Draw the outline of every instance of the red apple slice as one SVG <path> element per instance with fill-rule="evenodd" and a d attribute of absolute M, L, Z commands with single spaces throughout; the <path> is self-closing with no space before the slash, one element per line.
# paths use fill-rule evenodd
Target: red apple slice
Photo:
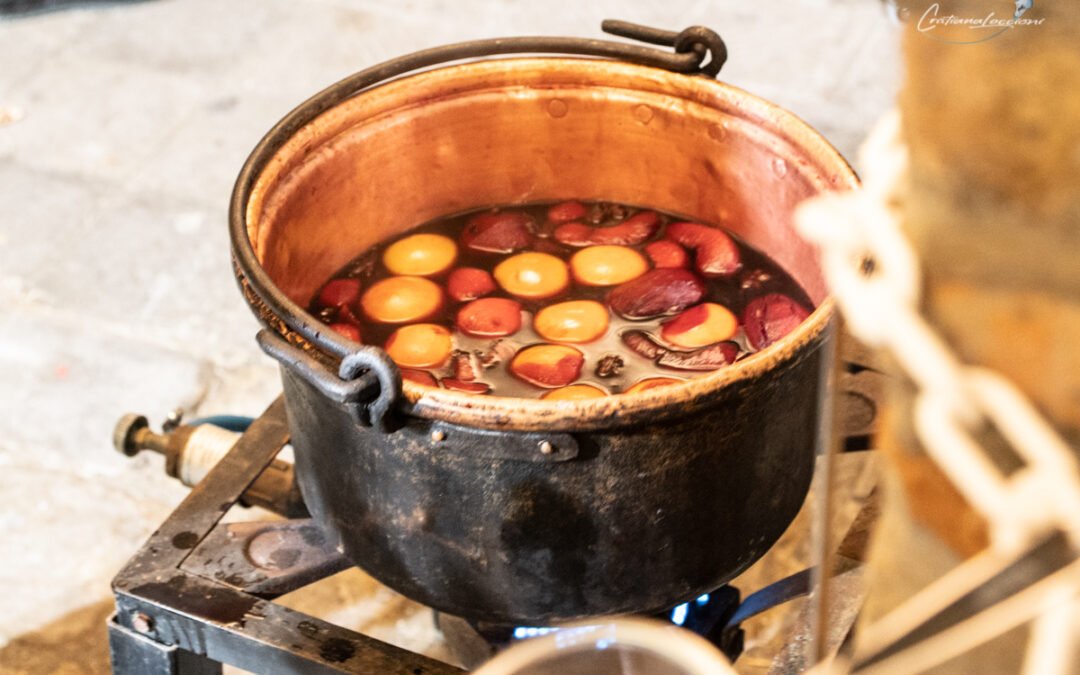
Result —
<path fill-rule="evenodd" d="M 732 342 L 723 342 L 687 352 L 668 350 L 656 361 L 658 365 L 674 369 L 690 371 L 711 371 L 732 363 L 736 360 L 739 352 L 739 346 Z"/>
<path fill-rule="evenodd" d="M 607 302 L 614 311 L 625 318 L 633 320 L 647 319 L 676 313 L 701 301 L 705 292 L 704 283 L 691 271 L 680 269 L 654 269 L 612 290 L 607 296 Z"/>
<path fill-rule="evenodd" d="M 460 392 L 468 394 L 479 395 L 486 394 L 491 391 L 491 386 L 482 382 L 468 382 L 451 378 L 444 378 L 441 383 L 446 389 Z"/>
<path fill-rule="evenodd" d="M 509 369 L 513 375 L 526 382 L 542 388 L 555 388 L 568 385 L 579 378 L 584 364 L 584 354 L 575 348 L 563 345 L 540 344 L 528 347 L 517 352 L 510 364 Z"/>
<path fill-rule="evenodd" d="M 341 307 L 352 304 L 359 298 L 361 287 L 359 279 L 345 278 L 330 280 L 319 292 L 317 300 L 318 304 L 323 307 Z"/>
<path fill-rule="evenodd" d="M 485 270 L 477 268 L 466 267 L 456 269 L 451 272 L 447 280 L 447 291 L 449 296 L 458 302 L 466 302 L 486 296 L 496 289 L 496 284 L 490 273 Z"/>
<path fill-rule="evenodd" d="M 521 326 L 521 315 L 522 305 L 513 299 L 497 298 L 483 298 L 469 302 L 458 311 L 456 321 L 458 328 L 468 335 L 483 337 L 501 337 L 510 335 L 518 331 Z"/>
<path fill-rule="evenodd" d="M 553 235 L 556 240 L 564 244 L 577 247 L 608 245 L 636 246 L 654 236 L 660 225 L 659 215 L 652 211 L 641 211 L 617 225 L 606 227 L 594 227 L 577 222 L 567 223 L 556 228 Z"/>
<path fill-rule="evenodd" d="M 587 207 L 580 202 L 576 201 L 567 201 L 551 206 L 547 212 L 547 220 L 552 223 L 557 224 L 565 223 L 583 218 L 587 215 L 588 211 Z"/>
<path fill-rule="evenodd" d="M 655 341 L 649 334 L 644 331 L 636 330 L 632 330 L 622 333 L 621 338 L 625 345 L 635 353 L 648 359 L 654 360 L 667 351 L 664 347 Z"/>
<path fill-rule="evenodd" d="M 400 371 L 403 380 L 409 381 L 420 385 L 432 387 L 439 387 L 438 381 L 433 375 L 426 371 L 401 367 Z"/>
<path fill-rule="evenodd" d="M 506 254 L 528 247 L 531 240 L 532 219 L 526 214 L 518 211 L 501 211 L 476 214 L 469 219 L 462 232 L 461 239 L 464 246 L 472 250 L 480 252 Z"/>
<path fill-rule="evenodd" d="M 678 351 L 669 349 L 661 345 L 645 331 L 631 330 L 622 335 L 623 342 L 634 352 L 648 359 L 655 361 L 658 365 L 674 369 L 693 371 L 706 371 L 718 369 L 735 361 L 739 352 L 738 345 L 732 342 L 723 342 L 690 351 Z"/>
<path fill-rule="evenodd" d="M 804 307 L 786 295 L 775 293 L 771 293 L 751 300 L 746 306 L 743 317 L 744 330 L 751 345 L 756 349 L 764 349 L 789 333 L 810 314 Z"/>
<path fill-rule="evenodd" d="M 655 268 L 689 268 L 689 255 L 683 247 L 673 241 L 665 240 L 660 240 L 647 244 L 643 249 L 652 262 Z"/>
<path fill-rule="evenodd" d="M 666 230 L 667 238 L 693 251 L 695 256 L 695 268 L 703 275 L 710 278 L 731 276 L 738 271 L 741 265 L 740 253 L 736 244 L 731 237 L 719 229 L 695 223 L 685 222 L 671 223 Z"/>
<path fill-rule="evenodd" d="M 347 323 L 335 323 L 328 325 L 332 330 L 354 342 L 361 342 L 361 331 L 357 326 Z"/>
<path fill-rule="evenodd" d="M 360 320 L 353 311 L 350 305 L 343 305 L 337 309 L 337 323 L 345 323 L 350 324 L 358 328 L 361 326 Z"/>

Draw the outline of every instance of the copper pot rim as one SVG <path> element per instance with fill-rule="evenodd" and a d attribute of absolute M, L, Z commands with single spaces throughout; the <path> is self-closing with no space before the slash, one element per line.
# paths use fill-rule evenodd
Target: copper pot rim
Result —
<path fill-rule="evenodd" d="M 431 420 L 493 430 L 542 431 L 557 429 L 572 431 L 600 430 L 635 423 L 652 423 L 693 413 L 721 390 L 751 381 L 794 361 L 825 338 L 836 308 L 831 296 L 826 296 L 796 329 L 768 347 L 709 374 L 643 392 L 572 401 L 558 401 L 498 396 L 478 396 L 402 381 L 402 395 L 406 414 Z M 356 344 L 337 334 L 280 291 L 260 264 L 248 234 L 247 202 L 260 175 L 271 159 L 307 124 L 370 89 L 343 96 L 340 90 L 349 77 L 311 97 L 283 118 L 263 138 L 245 162 L 234 188 L 230 209 L 230 229 L 233 259 L 242 285 L 248 285 L 279 323 L 270 327 L 293 335 L 293 340 L 339 358 L 355 350 Z M 392 86 L 439 72 L 484 67 L 500 62 L 512 67 L 548 67 L 569 61 L 577 67 L 615 69 L 650 77 L 679 78 L 683 86 L 712 89 L 714 95 L 739 103 L 739 107 L 776 126 L 778 131 L 811 145 L 816 158 L 834 168 L 843 179 L 838 189 L 857 188 L 858 178 L 844 157 L 806 122 L 788 110 L 727 83 L 622 61 L 559 56 L 491 58 L 429 69 L 380 84 L 376 88 Z M 657 370 L 657 376 L 686 377 L 684 373 Z"/>

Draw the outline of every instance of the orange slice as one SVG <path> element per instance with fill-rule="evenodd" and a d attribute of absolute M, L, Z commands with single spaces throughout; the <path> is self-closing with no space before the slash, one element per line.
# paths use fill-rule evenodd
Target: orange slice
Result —
<path fill-rule="evenodd" d="M 539 335 L 553 342 L 584 343 L 592 341 L 602 336 L 607 330 L 609 323 L 609 313 L 607 307 L 600 302 L 589 300 L 578 300 L 558 303 L 542 308 L 534 317 L 534 328 Z"/>
<path fill-rule="evenodd" d="M 638 393 L 660 387 L 672 385 L 681 383 L 683 380 L 665 377 L 651 377 L 640 380 L 622 393 L 629 394 Z"/>
<path fill-rule="evenodd" d="M 582 400 L 603 397 L 609 395 L 603 390 L 590 384 L 576 384 L 545 392 L 540 398 L 544 400 Z"/>
<path fill-rule="evenodd" d="M 738 318 L 724 306 L 714 303 L 703 303 L 686 310 L 661 325 L 661 337 L 672 344 L 680 347 L 689 348 L 703 347 L 730 339 L 736 332 L 738 325 Z"/>
<path fill-rule="evenodd" d="M 512 256 L 501 262 L 494 268 L 494 276 L 499 285 L 509 293 L 518 297 L 529 299 L 542 299 L 554 296 L 566 289 L 569 284 L 569 274 L 565 262 L 556 256 L 545 253 L 527 252 Z"/>
<path fill-rule="evenodd" d="M 424 323 L 404 326 L 396 330 L 388 339 L 385 345 L 385 349 L 392 360 L 401 367 L 418 369 L 438 367 L 442 365 L 450 355 L 452 344 L 450 331 L 441 325 Z"/>
<path fill-rule="evenodd" d="M 634 249 L 625 246 L 611 245 L 585 247 L 570 258 L 570 266 L 576 281 L 582 284 L 592 286 L 613 286 L 633 280 L 648 271 L 650 265 L 643 255 Z"/>
<path fill-rule="evenodd" d="M 383 263 L 391 273 L 398 275 L 429 276 L 436 275 L 450 268 L 456 260 L 458 252 L 456 243 L 448 237 L 435 234 L 414 234 L 398 240 L 385 249 L 383 256 Z"/>
<path fill-rule="evenodd" d="M 433 282 L 425 278 L 412 276 L 398 276 L 381 280 L 370 287 L 361 298 L 361 306 L 368 317 L 379 322 L 392 324 L 419 321 L 429 318 L 441 308 L 443 301 L 443 294 L 441 288 Z"/>

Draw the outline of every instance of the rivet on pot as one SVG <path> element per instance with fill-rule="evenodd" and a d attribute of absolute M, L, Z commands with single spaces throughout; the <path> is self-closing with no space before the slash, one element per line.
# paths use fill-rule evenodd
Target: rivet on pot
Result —
<path fill-rule="evenodd" d="M 779 178 L 784 178 L 788 172 L 788 167 L 787 162 L 783 159 L 778 157 L 773 159 L 771 164 L 774 174 Z"/>
<path fill-rule="evenodd" d="M 545 455 L 549 455 L 553 453 L 555 449 L 552 443 L 546 440 L 539 443 L 539 449 L 541 453 Z"/>
<path fill-rule="evenodd" d="M 566 102 L 561 99 L 556 98 L 548 102 L 547 109 L 549 115 L 554 118 L 562 118 L 568 113 L 568 106 Z"/>
<path fill-rule="evenodd" d="M 636 105 L 633 112 L 636 119 L 643 124 L 649 124 L 649 123 L 653 117 L 653 109 L 649 106 L 642 104 Z"/>
<path fill-rule="evenodd" d="M 441 430 L 434 430 L 431 434 L 431 438 L 433 442 L 439 442 L 443 441 L 446 437 L 445 432 Z"/>
<path fill-rule="evenodd" d="M 728 136 L 728 132 L 725 125 L 722 123 L 714 123 L 708 127 L 708 135 L 714 140 L 720 142 L 726 142 Z"/>

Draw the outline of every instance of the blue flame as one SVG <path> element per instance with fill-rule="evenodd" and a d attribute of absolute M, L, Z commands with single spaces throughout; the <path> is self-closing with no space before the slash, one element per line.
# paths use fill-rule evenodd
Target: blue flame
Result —
<path fill-rule="evenodd" d="M 559 630 L 557 627 L 535 627 L 519 626 L 514 629 L 513 634 L 513 638 L 518 640 L 541 636 Z"/>
<path fill-rule="evenodd" d="M 671 620 L 675 625 L 682 626 L 685 622 L 687 618 L 689 609 L 689 603 L 684 603 L 677 606 L 672 610 L 671 616 Z"/>

